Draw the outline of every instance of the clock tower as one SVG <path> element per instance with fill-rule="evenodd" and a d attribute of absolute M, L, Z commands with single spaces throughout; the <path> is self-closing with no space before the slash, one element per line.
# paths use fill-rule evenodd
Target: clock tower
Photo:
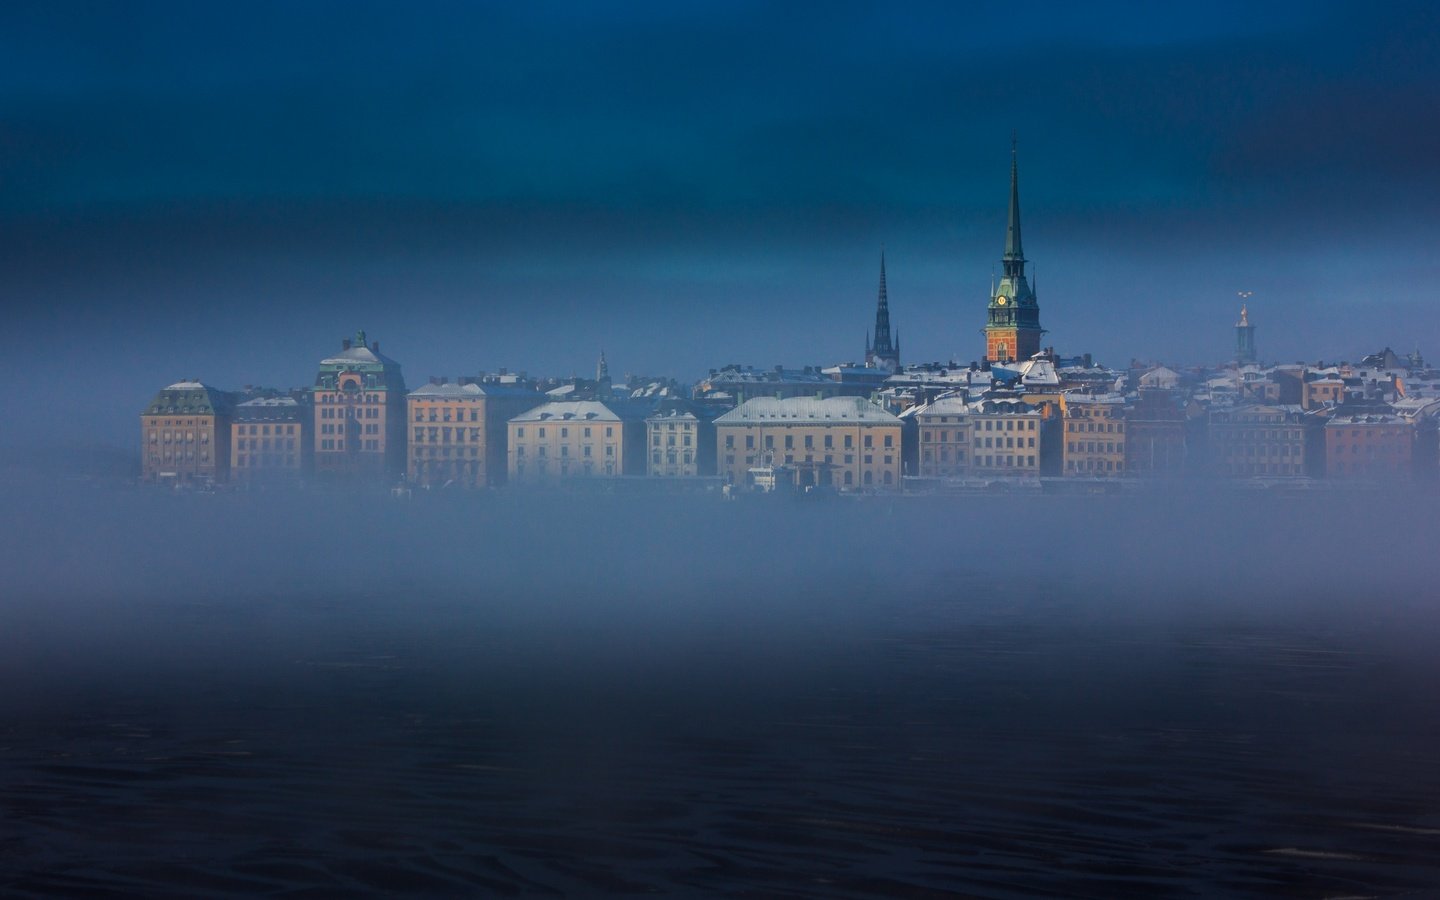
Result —
<path fill-rule="evenodd" d="M 1012 158 L 1009 213 L 1004 254 L 1002 258 L 1003 276 L 993 288 L 987 312 L 985 359 L 993 362 L 1024 361 L 1040 351 L 1040 337 L 1044 330 L 1040 327 L 1038 306 L 1034 292 L 1025 275 L 1025 259 L 1023 255 L 1018 194 L 1018 170 L 1015 145 L 1012 141 Z"/>

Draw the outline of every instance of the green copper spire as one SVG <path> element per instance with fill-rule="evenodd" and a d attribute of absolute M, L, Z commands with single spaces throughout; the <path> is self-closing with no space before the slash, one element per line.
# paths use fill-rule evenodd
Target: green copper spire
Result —
<path fill-rule="evenodd" d="M 1004 256 L 1005 261 L 1024 260 L 1021 237 L 1020 210 L 1018 196 L 1018 169 L 1016 140 L 1012 135 L 1012 160 L 1009 211 L 1009 215 Z"/>

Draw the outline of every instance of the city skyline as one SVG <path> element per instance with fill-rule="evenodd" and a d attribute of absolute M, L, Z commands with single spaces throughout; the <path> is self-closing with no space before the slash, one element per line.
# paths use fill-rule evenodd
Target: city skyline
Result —
<path fill-rule="evenodd" d="M 558 7 L 505 11 L 426 7 L 416 16 L 363 7 L 337 30 L 321 8 L 261 7 L 246 17 L 163 6 L 62 22 L 63 11 L 13 11 L 3 75 L 8 174 L 0 218 L 11 323 L 4 340 L 22 392 L 56 388 L 102 423 L 105 442 L 125 446 L 135 408 L 160 384 L 191 376 L 219 385 L 308 385 L 313 354 L 359 327 L 383 337 L 412 380 L 501 368 L 553 374 L 588 371 L 603 345 L 616 371 L 696 379 L 714 365 L 827 364 L 860 359 L 859 337 L 873 321 L 878 256 L 885 247 L 891 320 L 909 361 L 978 359 L 988 287 L 1002 257 L 1010 134 L 1018 131 L 1029 260 L 1045 312 L 1046 343 L 1123 367 L 1133 355 L 1178 365 L 1225 361 L 1243 289 L 1266 361 L 1354 359 L 1440 333 L 1434 295 L 1435 126 L 1409 113 L 1433 105 L 1435 13 L 1417 5 L 1294 4 L 1254 13 L 1237 8 L 1159 13 L 1113 4 L 1090 17 L 1029 6 L 1023 35 L 997 7 L 962 15 L 936 6 L 901 16 L 847 5 L 825 24 L 789 21 L 748 6 L 683 12 L 640 6 L 597 17 Z M 67 377 L 109 346 L 103 390 Z M 40 427 L 62 443 L 80 436 L 60 415 Z"/>

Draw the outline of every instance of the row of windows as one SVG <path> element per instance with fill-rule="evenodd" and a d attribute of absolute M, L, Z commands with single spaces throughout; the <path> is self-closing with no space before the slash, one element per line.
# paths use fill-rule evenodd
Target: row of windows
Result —
<path fill-rule="evenodd" d="M 951 455 L 949 449 L 941 447 L 938 451 L 938 461 L 942 463 L 947 463 L 951 461 L 950 457 Z M 922 458 L 922 462 L 931 462 L 936 461 L 937 455 L 927 448 L 923 453 Z M 954 453 L 954 461 L 958 463 L 964 463 L 966 456 L 964 449 L 957 449 Z"/>
<path fill-rule="evenodd" d="M 525 438 L 525 426 L 515 426 L 515 438 Z M 539 438 L 547 438 L 547 428 L 541 425 L 537 430 Z M 560 438 L 566 438 L 569 436 L 569 426 L 560 427 Z M 605 426 L 605 437 L 609 438 L 613 437 L 613 426 Z M 583 437 L 589 438 L 592 434 L 592 428 L 587 426 L 583 428 Z"/>
<path fill-rule="evenodd" d="M 665 462 L 670 465 L 677 465 L 677 453 L 674 451 L 670 451 L 665 454 Z M 652 463 L 655 465 L 660 465 L 662 461 L 662 455 L 660 451 L 656 451 L 652 453 Z M 683 463 L 689 466 L 693 461 L 693 454 L 690 450 L 683 453 Z"/>
<path fill-rule="evenodd" d="M 516 445 L 514 452 L 515 457 L 523 457 L 527 454 L 525 445 Z M 547 448 L 544 444 L 535 448 L 537 457 L 543 458 L 547 457 Z M 582 445 L 582 456 L 588 458 L 592 456 L 592 445 Z M 566 445 L 560 445 L 559 450 L 560 457 L 569 457 L 570 446 Z M 615 445 L 608 445 L 604 448 L 606 457 L 615 457 Z"/>
<path fill-rule="evenodd" d="M 1083 422 L 1066 422 L 1066 432 L 1088 432 L 1123 433 L 1124 429 L 1123 423 L 1118 423 L 1094 421 L 1087 421 Z"/>
<path fill-rule="evenodd" d="M 262 453 L 258 454 L 239 454 L 236 458 L 236 466 L 240 468 L 279 467 L 294 468 L 296 464 L 296 458 L 294 454 Z"/>
<path fill-rule="evenodd" d="M 1100 459 L 1073 459 L 1068 461 L 1068 469 L 1072 471 L 1101 472 L 1112 472 L 1118 470 L 1123 470 L 1123 462 L 1117 464 L 1116 460 Z"/>
<path fill-rule="evenodd" d="M 441 421 L 446 422 L 452 422 L 452 410 L 448 408 L 437 409 L 433 408 L 424 409 L 416 408 L 414 414 L 414 422 L 420 422 L 424 421 L 433 422 Z M 465 409 L 454 410 L 454 421 L 459 422 L 467 421 Z M 473 422 L 479 421 L 479 409 L 469 409 L 468 414 L 468 421 Z"/>
<path fill-rule="evenodd" d="M 961 430 L 957 430 L 953 432 L 946 430 L 933 431 L 933 441 L 943 443 L 953 442 L 956 443 L 965 443 L 967 431 Z M 926 443 L 932 442 L 932 432 L 927 430 L 922 433 L 922 441 Z"/>
<path fill-rule="evenodd" d="M 413 433 L 413 440 L 418 443 L 466 443 L 468 433 L 468 441 L 472 443 L 479 443 L 481 439 L 481 428 L 446 427 L 441 426 L 426 428 L 414 428 Z"/>
<path fill-rule="evenodd" d="M 321 450 L 332 451 L 343 451 L 346 447 L 346 443 L 344 439 L 321 439 Z M 379 451 L 379 439 L 366 439 L 362 441 L 357 439 L 354 443 L 355 449 L 362 449 L 368 451 Z"/>
<path fill-rule="evenodd" d="M 477 458 L 479 454 L 477 447 L 446 447 L 412 447 L 412 456 L 417 459 L 443 457 L 447 458 L 451 456 Z"/>
<path fill-rule="evenodd" d="M 1299 456 L 1303 455 L 1300 447 L 1294 446 L 1292 455 L 1292 445 L 1288 444 L 1272 445 L 1259 446 L 1255 445 L 1240 445 L 1229 449 L 1229 455 L 1250 457 L 1261 456 Z"/>
<path fill-rule="evenodd" d="M 150 430 L 149 435 L 149 442 L 153 444 L 159 442 L 169 443 L 174 442 L 193 443 L 197 441 L 196 432 L 166 431 L 160 431 Z M 204 444 L 210 442 L 210 435 L 208 431 L 201 431 L 198 438 L 200 443 Z"/>
<path fill-rule="evenodd" d="M 321 408 L 321 419 L 355 418 L 378 419 L 381 412 L 380 408 L 370 407 L 363 408 L 345 407 L 338 408 Z"/>
<path fill-rule="evenodd" d="M 1077 442 L 1072 441 L 1067 444 L 1067 453 L 1116 453 L 1123 452 L 1124 447 L 1123 443 L 1083 441 Z"/>
<path fill-rule="evenodd" d="M 272 434 L 272 426 L 274 435 L 292 435 L 297 434 L 299 426 L 294 424 L 280 425 L 262 425 L 258 426 L 253 424 L 247 425 L 241 424 L 234 427 L 233 434 L 243 434 L 268 436 Z"/>
<path fill-rule="evenodd" d="M 1002 420 L 992 419 L 978 419 L 976 426 L 977 430 L 993 431 L 1013 431 L 1017 430 L 1028 431 L 1036 431 L 1036 420 L 1032 417 L 1017 422 L 1013 417 Z"/>
<path fill-rule="evenodd" d="M 974 458 L 976 466 L 990 468 L 1034 468 L 1036 464 L 1036 457 L 1032 455 L 1023 456 L 1013 455 L 984 455 L 976 454 Z"/>
<path fill-rule="evenodd" d="M 1301 432 L 1295 429 L 1280 431 L 1242 428 L 1224 429 L 1212 429 L 1212 433 L 1218 440 L 1247 441 L 1300 440 Z"/>
<path fill-rule="evenodd" d="M 271 450 L 273 440 L 273 449 L 295 451 L 297 441 L 293 438 L 241 438 L 236 441 L 235 446 L 237 450 Z"/>
<path fill-rule="evenodd" d="M 854 449 L 853 434 L 844 434 L 842 438 L 842 449 Z M 823 449 L 834 449 L 834 435 L 824 434 L 822 442 Z M 764 435 L 764 448 L 774 450 L 776 445 L 774 435 Z M 784 435 L 784 449 L 795 449 L 795 435 Z M 804 449 L 814 449 L 814 435 L 803 435 L 803 445 Z M 745 449 L 755 449 L 756 436 L 748 433 L 745 437 Z M 735 435 L 726 433 L 724 445 L 726 449 L 735 449 Z M 894 435 L 888 434 L 883 436 L 883 447 L 890 448 L 894 447 Z M 863 435 L 863 444 L 865 448 L 873 448 L 873 435 Z"/>
<path fill-rule="evenodd" d="M 1349 447 L 1350 454 L 1356 454 L 1365 453 L 1367 457 L 1373 457 L 1377 452 L 1392 456 L 1401 455 L 1408 456 L 1409 446 L 1386 444 L 1378 447 L 1372 446 L 1361 447 L 1357 446 Z M 1343 455 L 1346 451 L 1347 445 L 1341 444 L 1333 447 L 1334 455 Z"/>
<path fill-rule="evenodd" d="M 193 449 L 182 450 L 166 448 L 162 454 L 158 452 L 152 452 L 150 457 L 152 462 L 159 462 L 162 458 L 165 462 L 186 460 L 193 461 L 197 459 L 197 451 Z M 202 462 L 207 462 L 211 459 L 208 450 L 201 449 L 198 453 L 198 459 Z"/>
<path fill-rule="evenodd" d="M 653 436 L 652 444 L 657 447 L 661 446 L 662 440 L 661 434 L 657 433 Z M 666 445 L 671 447 L 676 446 L 676 437 L 674 434 L 666 436 L 667 441 Z M 683 446 L 690 447 L 692 440 L 691 435 L 685 434 L 683 437 Z"/>
<path fill-rule="evenodd" d="M 547 477 L 551 472 L 546 460 L 540 458 L 531 472 L 538 477 Z M 596 473 L 593 462 L 589 461 L 584 461 L 579 471 L 583 475 L 590 476 Z M 527 471 L 525 461 L 517 460 L 514 467 L 514 471 L 517 478 L 523 478 Z M 563 477 L 572 474 L 570 465 L 568 461 L 562 461 L 558 468 L 558 474 Z M 611 476 L 615 475 L 615 463 L 606 461 L 603 468 L 604 475 Z"/>
<path fill-rule="evenodd" d="M 1002 448 L 1002 440 L 1004 449 L 1012 449 L 1028 447 L 1033 448 L 1037 445 L 1034 437 L 1023 438 L 1001 437 L 986 437 L 976 441 L 977 450 L 981 448 Z"/>
<path fill-rule="evenodd" d="M 373 393 L 369 393 L 362 396 L 343 396 L 333 393 L 320 393 L 317 397 L 317 401 L 322 404 L 343 403 L 353 403 L 357 401 L 372 404 L 377 404 L 382 402 L 380 395 Z"/>

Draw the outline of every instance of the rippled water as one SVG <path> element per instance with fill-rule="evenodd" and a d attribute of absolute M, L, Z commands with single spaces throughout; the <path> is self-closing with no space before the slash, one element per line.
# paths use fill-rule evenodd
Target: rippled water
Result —
<path fill-rule="evenodd" d="M 823 540 L 685 578 L 702 553 L 646 581 L 643 564 L 619 564 L 588 599 L 560 564 L 466 589 L 451 583 L 418 593 L 388 585 L 250 594 L 237 590 L 154 591 L 86 623 L 73 605 L 8 614 L 6 715 L 0 727 L 0 885 L 8 897 L 107 896 L 593 895 L 608 894 L 931 897 L 1412 896 L 1440 885 L 1440 718 L 1425 598 L 1385 595 L 1339 606 L 1301 597 L 1285 605 L 1172 603 L 1160 578 L 1140 591 L 1072 560 L 1011 568 L 995 552 L 964 553 L 976 566 L 829 566 Z M 786 559 L 802 571 L 777 575 Z"/>

